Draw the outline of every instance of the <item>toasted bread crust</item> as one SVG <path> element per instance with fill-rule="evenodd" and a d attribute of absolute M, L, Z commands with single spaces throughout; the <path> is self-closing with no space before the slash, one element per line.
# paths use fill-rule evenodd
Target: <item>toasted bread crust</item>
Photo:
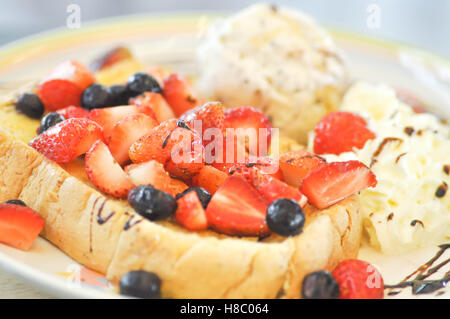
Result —
<path fill-rule="evenodd" d="M 47 222 L 42 235 L 70 256 L 82 264 L 106 275 L 108 279 L 117 282 L 123 274 L 131 270 L 141 269 L 157 273 L 163 279 L 162 292 L 164 297 L 177 298 L 299 298 L 302 279 L 309 272 L 321 269 L 332 269 L 340 260 L 356 257 L 360 243 L 362 226 L 357 195 L 353 196 L 325 210 L 318 211 L 311 207 L 306 208 L 307 222 L 302 235 L 280 240 L 255 241 L 216 235 L 212 232 L 192 233 L 168 222 L 156 223 L 143 219 L 124 202 L 111 199 L 81 181 L 22 142 L 15 140 L 0 128 L 0 201 L 19 198 L 42 215 Z"/>

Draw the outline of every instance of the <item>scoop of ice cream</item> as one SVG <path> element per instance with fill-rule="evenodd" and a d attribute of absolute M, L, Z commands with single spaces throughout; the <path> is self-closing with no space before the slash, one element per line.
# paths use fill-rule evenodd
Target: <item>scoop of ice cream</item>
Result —
<path fill-rule="evenodd" d="M 261 108 L 270 118 L 274 127 L 280 128 L 281 133 L 303 143 L 307 142 L 307 131 L 313 128 L 320 118 L 337 107 L 347 80 L 346 69 L 330 36 L 309 17 L 300 12 L 286 8 L 259 4 L 250 7 L 228 18 L 218 21 L 211 26 L 207 35 L 198 48 L 199 77 L 197 83 L 199 91 L 205 96 L 220 100 L 227 106 L 249 105 Z"/>
<path fill-rule="evenodd" d="M 393 254 L 410 250 L 420 247 L 447 241 L 450 236 L 450 190 L 446 191 L 450 183 L 450 126 L 443 124 L 435 115 L 414 113 L 410 106 L 401 102 L 392 88 L 382 85 L 373 85 L 362 82 L 352 86 L 344 97 L 341 109 L 359 114 L 367 120 L 370 129 L 377 134 L 376 139 L 367 141 L 362 149 L 338 155 L 326 155 L 327 160 L 334 161 L 357 159 L 369 166 L 377 177 L 378 183 L 376 187 L 361 192 L 361 203 L 365 228 L 369 234 L 371 243 L 386 253 Z M 312 146 L 312 133 L 310 143 Z"/>

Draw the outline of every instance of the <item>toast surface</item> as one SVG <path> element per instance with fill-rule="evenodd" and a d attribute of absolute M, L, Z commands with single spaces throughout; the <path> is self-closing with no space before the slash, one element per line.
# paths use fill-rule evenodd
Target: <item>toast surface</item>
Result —
<path fill-rule="evenodd" d="M 112 199 L 93 188 L 79 176 L 77 165 L 64 168 L 49 160 L 21 141 L 14 138 L 5 130 L 0 127 L 0 200 L 21 199 L 40 214 L 47 221 L 42 236 L 80 263 L 92 269 L 105 274 L 107 278 L 116 283 L 128 271 L 141 269 L 157 273 L 162 279 L 162 294 L 166 298 L 300 298 L 302 278 L 310 272 L 321 269 L 333 269 L 341 260 L 356 257 L 360 244 L 362 225 L 357 194 L 321 212 L 310 206 L 306 206 L 307 221 L 302 234 L 286 239 L 274 236 L 262 241 L 223 236 L 210 231 L 192 233 L 170 222 L 151 222 L 141 217 L 125 202 Z"/>

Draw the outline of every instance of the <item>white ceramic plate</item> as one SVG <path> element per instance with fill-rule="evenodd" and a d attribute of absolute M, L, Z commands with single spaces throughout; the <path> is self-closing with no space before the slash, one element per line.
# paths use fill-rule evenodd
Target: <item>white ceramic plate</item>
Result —
<path fill-rule="evenodd" d="M 196 45 L 203 34 L 207 25 L 218 16 L 210 14 L 191 14 L 187 15 L 153 16 L 141 15 L 102 21 L 85 26 L 77 30 L 59 30 L 45 33 L 13 43 L 0 49 L 0 92 L 8 92 L 26 83 L 37 79 L 47 72 L 57 63 L 69 58 L 87 62 L 106 50 L 118 45 L 125 45 L 131 48 L 139 59 L 147 63 L 159 63 L 172 66 L 185 73 L 195 73 L 195 64 L 193 60 Z M 450 62 L 426 52 L 401 45 L 351 35 L 335 31 L 331 31 L 336 41 L 347 56 L 347 63 L 355 78 L 384 82 L 399 87 L 408 89 L 430 106 L 430 110 L 445 118 L 450 118 Z M 111 298 L 120 297 L 113 286 L 100 274 L 93 272 L 78 264 L 44 239 L 39 238 L 30 252 L 22 252 L 0 244 L 0 268 L 36 287 L 56 297 L 77 298 Z M 400 256 L 385 256 L 363 244 L 359 257 L 375 264 L 380 270 L 387 284 L 397 283 L 433 256 L 439 249 L 434 246 Z M 386 298 L 450 298 L 450 293 L 448 287 L 437 293 L 418 295 L 411 294 L 411 288 L 407 287 L 394 296 L 389 296 L 386 289 Z M 446 264 L 433 278 L 442 277 L 449 269 L 450 264 Z M 437 262 L 448 259 L 450 254 L 449 249 Z"/>

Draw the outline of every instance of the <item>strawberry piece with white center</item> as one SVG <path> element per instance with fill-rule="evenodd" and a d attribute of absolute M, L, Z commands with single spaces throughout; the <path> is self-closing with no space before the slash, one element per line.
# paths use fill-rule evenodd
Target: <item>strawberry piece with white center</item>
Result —
<path fill-rule="evenodd" d="M 92 183 L 102 191 L 118 198 L 125 198 L 130 190 L 135 186 L 129 179 L 127 174 L 123 170 L 119 164 L 115 160 L 108 148 L 100 139 L 91 148 L 87 153 L 85 159 L 85 168 L 88 176 Z"/>
<path fill-rule="evenodd" d="M 159 122 L 162 122 L 170 119 L 175 118 L 175 115 L 171 108 L 162 95 L 158 93 L 152 92 L 146 92 L 142 94 L 129 100 L 130 105 L 145 106 L 149 107 L 154 111 L 156 118 Z"/>
<path fill-rule="evenodd" d="M 369 187 L 375 187 L 377 184 L 376 176 L 371 172 L 369 168 L 359 161 L 348 161 L 346 162 L 334 162 L 325 164 L 319 167 L 307 175 L 303 181 L 300 190 L 308 199 L 308 201 L 318 209 L 324 209 L 356 193 Z"/>
<path fill-rule="evenodd" d="M 270 232 L 266 224 L 266 215 L 267 205 L 264 199 L 253 186 L 248 183 L 243 177 L 237 176 L 230 176 L 227 179 L 212 197 L 206 210 L 206 215 L 210 226 L 217 231 L 229 235 L 252 236 L 264 236 L 269 234 Z"/>
<path fill-rule="evenodd" d="M 126 117 L 114 125 L 107 143 L 110 150 L 113 156 L 120 165 L 124 164 L 129 158 L 129 149 L 131 145 L 141 137 L 149 132 L 153 128 L 160 124 L 154 119 L 144 114 L 134 114 Z"/>
<path fill-rule="evenodd" d="M 317 167 L 326 163 L 325 159 L 317 155 L 310 153 L 306 151 L 302 150 L 303 151 L 293 151 L 282 154 L 279 159 L 279 166 L 283 176 L 285 182 L 293 187 L 298 188 L 305 177 L 313 170 L 317 168 Z"/>
<path fill-rule="evenodd" d="M 180 224 L 185 228 L 192 231 L 198 231 L 207 229 L 208 223 L 205 212 L 199 199 L 195 191 L 191 191 L 186 194 L 177 200 L 178 207 L 176 211 L 175 216 L 176 221 Z"/>
<path fill-rule="evenodd" d="M 0 242 L 9 245 L 9 246 L 23 250 L 29 250 L 43 228 L 45 223 L 42 217 L 30 208 L 21 205 L 4 203 L 4 204 L 0 205 Z"/>
<path fill-rule="evenodd" d="M 235 174 L 241 175 L 246 178 L 265 199 L 268 204 L 271 204 L 275 200 L 283 198 L 295 200 L 301 207 L 305 206 L 307 202 L 307 198 L 297 189 L 261 171 L 256 167 L 242 167 L 236 170 Z"/>
<path fill-rule="evenodd" d="M 173 73 L 168 76 L 164 81 L 163 92 L 164 97 L 168 103 L 171 107 L 177 117 L 181 115 L 187 111 L 196 107 L 202 104 L 201 100 L 198 95 L 198 94 L 191 85 L 181 74 Z"/>
<path fill-rule="evenodd" d="M 175 197 L 177 194 L 181 193 L 189 187 L 181 181 L 171 178 L 164 168 L 162 164 L 153 160 L 139 164 L 132 164 L 125 167 L 125 171 L 128 175 L 129 179 L 137 186 L 150 184 L 157 189 L 168 193 Z"/>
<path fill-rule="evenodd" d="M 100 108 L 90 111 L 89 118 L 99 124 L 103 128 L 105 140 L 109 139 L 114 126 L 116 124 L 123 119 L 128 116 L 141 113 L 156 119 L 153 110 L 147 106 L 128 105 L 130 106 L 120 106 L 116 107 Z"/>
<path fill-rule="evenodd" d="M 224 111 L 221 102 L 210 102 L 200 106 L 199 106 L 186 112 L 180 116 L 180 119 L 188 123 L 192 128 L 197 129 L 194 125 L 195 121 L 201 121 L 201 131 L 198 131 L 199 134 L 203 134 L 208 129 L 217 129 L 222 132 L 224 125 Z"/>
<path fill-rule="evenodd" d="M 30 142 L 30 146 L 50 159 L 59 163 L 67 163 L 79 156 L 86 153 L 94 143 L 95 141 L 103 139 L 103 135 L 102 128 L 94 122 L 84 118 L 72 118 L 59 123 L 39 135 Z"/>
<path fill-rule="evenodd" d="M 246 144 L 249 152 L 253 155 L 258 156 L 266 156 L 270 146 L 272 129 L 270 122 L 266 115 L 261 110 L 248 106 L 241 106 L 243 107 L 230 108 L 225 111 L 225 117 L 224 126 L 225 128 L 242 129 L 254 129 L 257 140 Z M 262 149 L 260 144 L 263 144 L 265 138 L 266 148 Z"/>

